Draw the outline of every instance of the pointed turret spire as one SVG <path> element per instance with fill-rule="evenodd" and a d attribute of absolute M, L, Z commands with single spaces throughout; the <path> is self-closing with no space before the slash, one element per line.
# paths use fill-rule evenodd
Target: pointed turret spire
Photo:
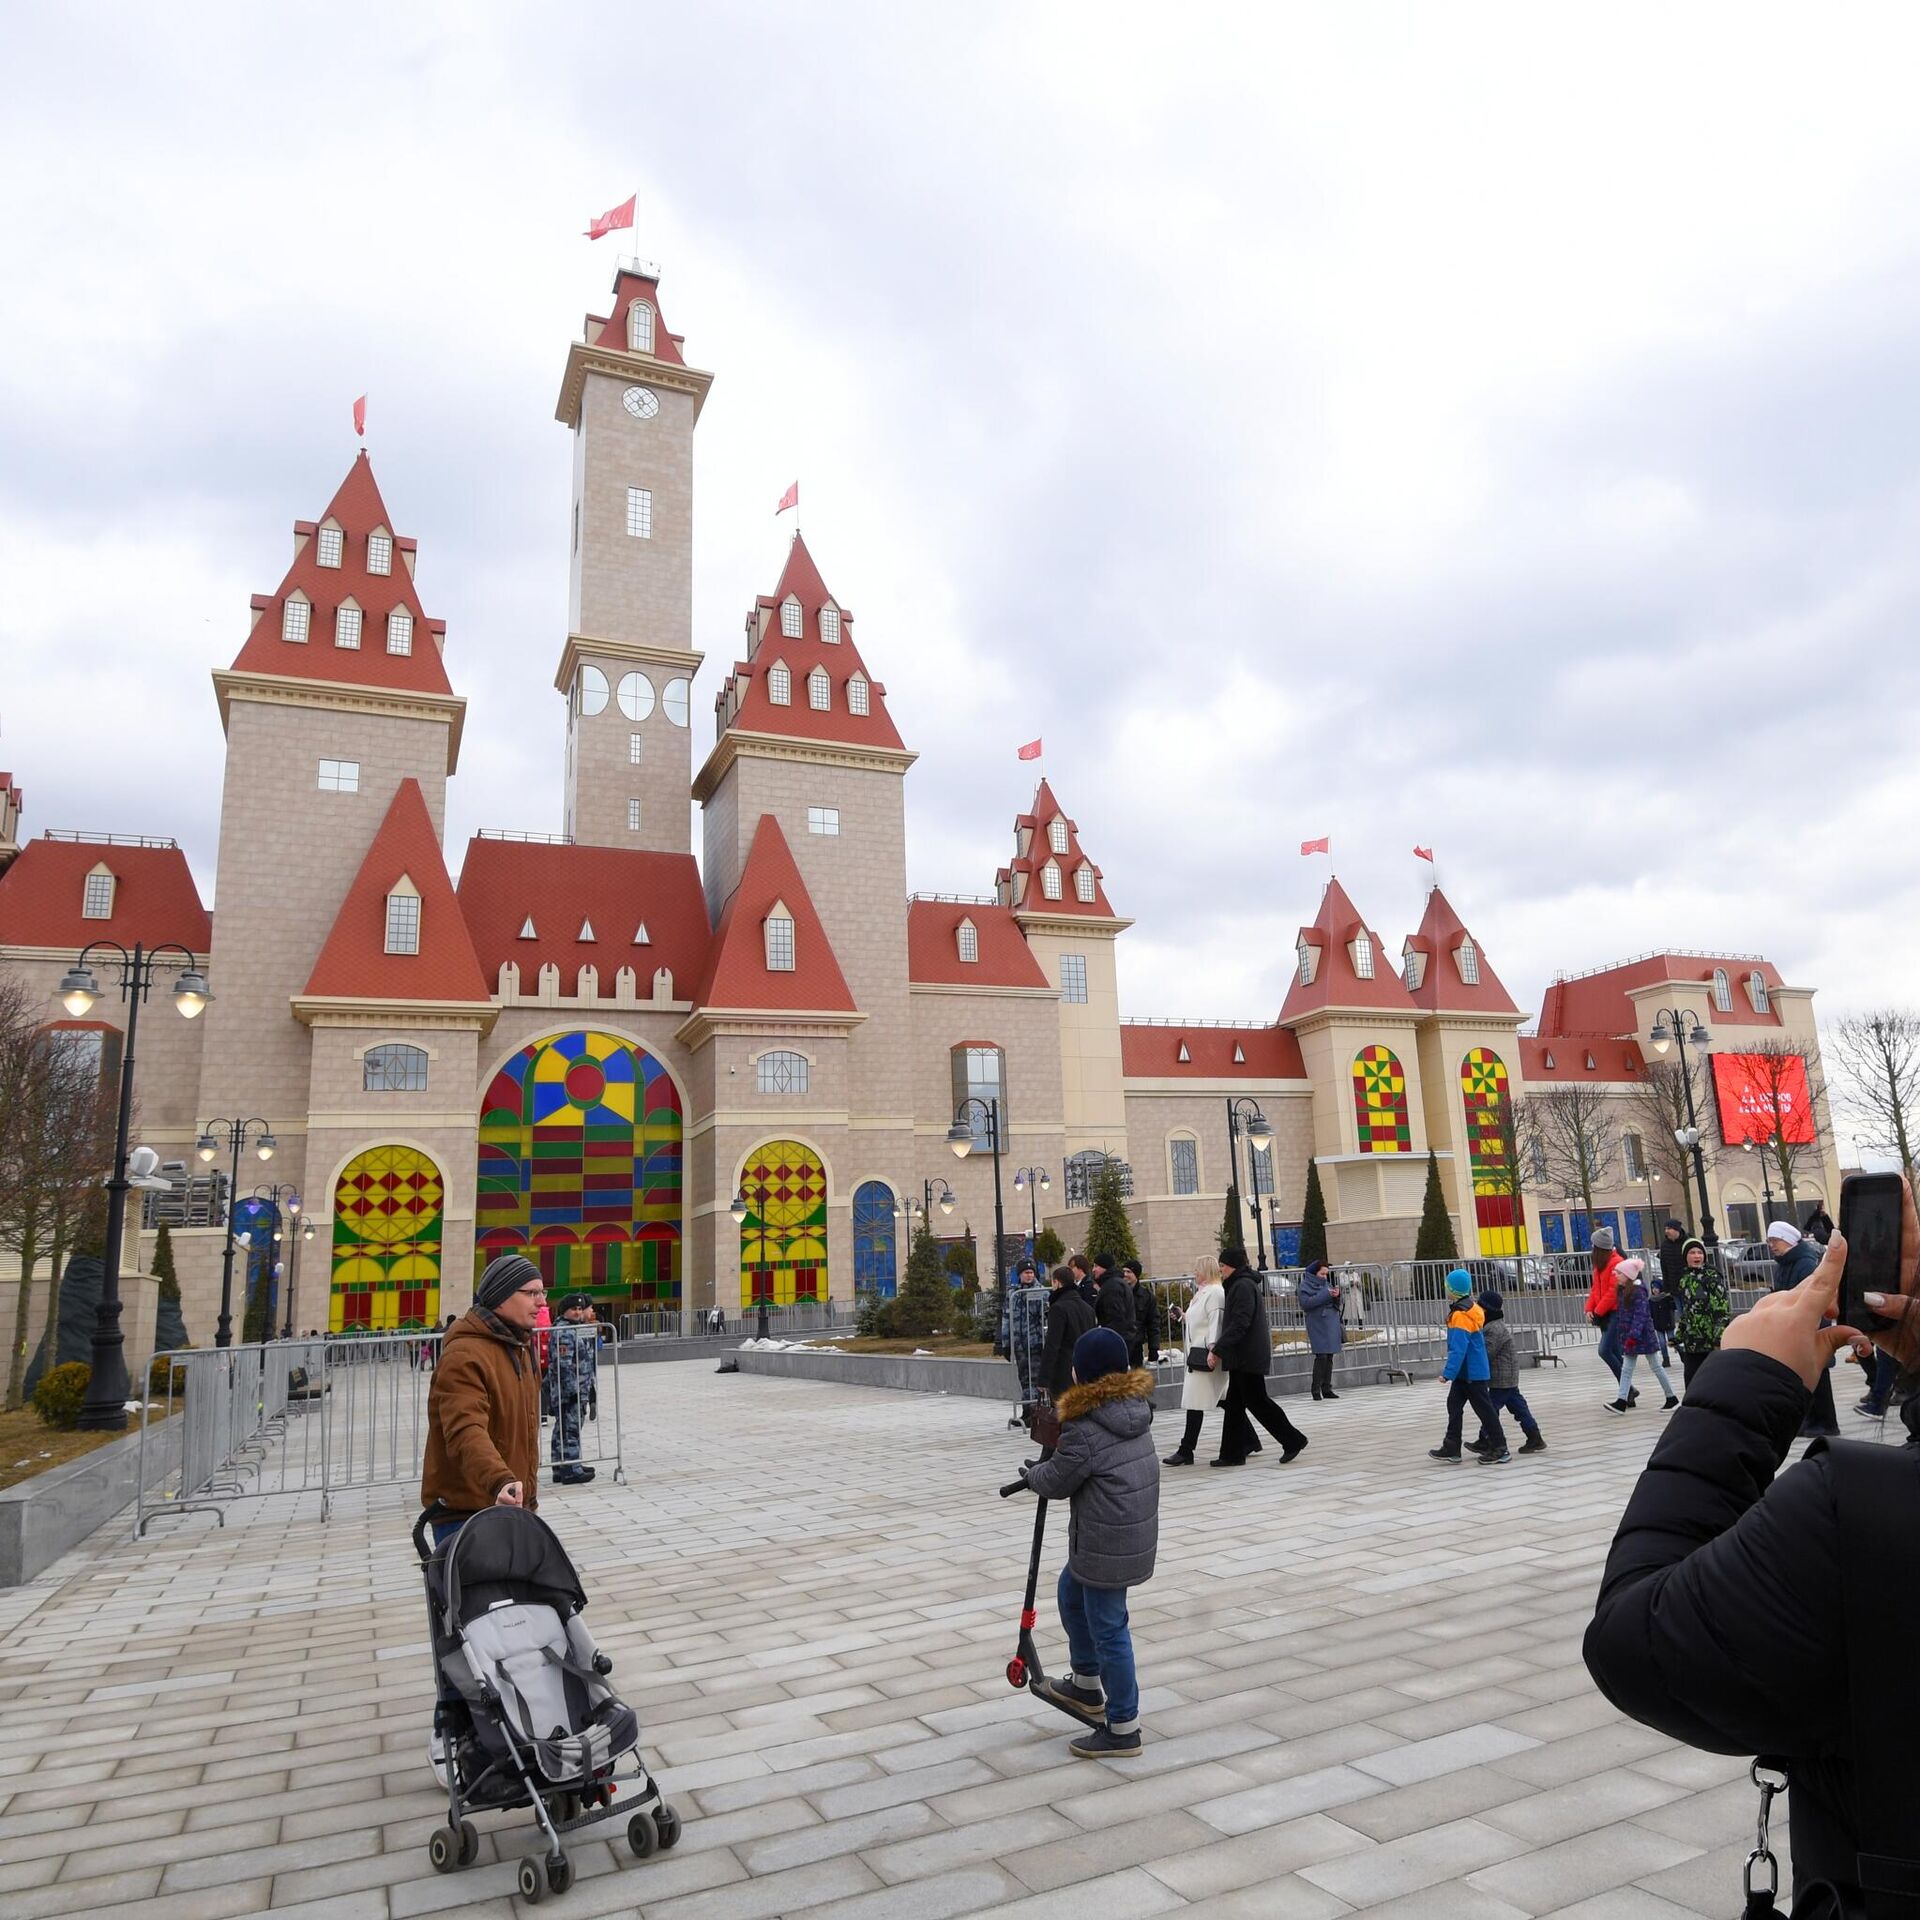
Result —
<path fill-rule="evenodd" d="M 1079 842 L 1077 824 L 1066 815 L 1044 776 L 1038 785 L 1031 809 L 1015 818 L 1016 845 L 1014 859 L 995 876 L 1000 901 L 1023 914 L 1061 915 L 1091 920 L 1113 920 L 1115 916 L 1104 890 L 1102 870 L 1091 861 Z"/>
<path fill-rule="evenodd" d="M 855 1001 L 783 831 L 773 814 L 762 814 L 757 824 L 740 880 L 723 908 L 710 945 L 706 969 L 693 1000 L 702 1009 L 769 1009 L 845 1014 L 857 1012 Z"/>
<path fill-rule="evenodd" d="M 1367 925 L 1336 877 L 1328 880 L 1315 922 L 1300 929 L 1296 947 L 1297 962 L 1280 1016 L 1286 1022 L 1323 1009 L 1346 1007 L 1412 1013 L 1415 1008 L 1377 933 Z"/>
<path fill-rule="evenodd" d="M 1438 886 L 1430 890 L 1420 928 L 1403 945 L 1403 979 L 1414 1005 L 1428 1012 L 1478 1012 L 1517 1017 L 1519 1011 L 1487 962 L 1480 947 Z"/>

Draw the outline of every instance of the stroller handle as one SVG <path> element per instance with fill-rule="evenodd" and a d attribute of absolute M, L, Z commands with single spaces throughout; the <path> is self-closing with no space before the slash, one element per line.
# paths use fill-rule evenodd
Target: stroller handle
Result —
<path fill-rule="evenodd" d="M 422 1509 L 411 1530 L 412 1543 L 422 1566 L 430 1561 L 432 1549 L 428 1545 L 425 1537 L 428 1527 L 435 1521 L 449 1517 L 452 1510 L 437 1500 Z"/>

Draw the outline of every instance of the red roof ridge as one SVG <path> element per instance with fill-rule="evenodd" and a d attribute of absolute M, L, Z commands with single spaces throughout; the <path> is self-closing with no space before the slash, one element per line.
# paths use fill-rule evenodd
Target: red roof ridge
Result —
<path fill-rule="evenodd" d="M 765 812 L 758 819 L 739 880 L 720 913 L 699 990 L 692 996 L 696 1008 L 739 1008 L 856 1013 L 858 1009 L 777 817 Z M 793 923 L 794 965 L 790 970 L 768 967 L 764 924 L 776 902 L 784 906 Z"/>

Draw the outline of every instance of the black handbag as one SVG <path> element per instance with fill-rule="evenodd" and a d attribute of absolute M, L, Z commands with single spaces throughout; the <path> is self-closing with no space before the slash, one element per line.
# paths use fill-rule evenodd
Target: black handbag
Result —
<path fill-rule="evenodd" d="M 1197 1346 L 1186 1349 L 1186 1371 L 1193 1373 L 1207 1373 L 1213 1370 L 1211 1362 L 1211 1349 L 1204 1346 Z"/>

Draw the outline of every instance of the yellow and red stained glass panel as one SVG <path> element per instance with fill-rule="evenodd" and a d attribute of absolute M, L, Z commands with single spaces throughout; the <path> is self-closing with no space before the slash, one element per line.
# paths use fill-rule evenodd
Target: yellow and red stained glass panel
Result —
<path fill-rule="evenodd" d="M 1360 1153 L 1395 1153 L 1411 1151 L 1410 1119 L 1403 1066 L 1390 1048 L 1376 1044 L 1363 1049 L 1353 1061 L 1352 1079 Z"/>
<path fill-rule="evenodd" d="M 828 1298 L 827 1181 L 823 1164 L 813 1149 L 793 1140 L 774 1140 L 755 1150 L 743 1168 L 741 1186 L 747 1209 L 741 1224 L 741 1306 L 790 1305 L 798 1301 L 824 1301 Z"/>
<path fill-rule="evenodd" d="M 436 1164 L 418 1149 L 385 1145 L 362 1152 L 342 1171 L 334 1189 L 329 1331 L 385 1331 L 432 1324 L 438 1317 L 445 1186 Z"/>
<path fill-rule="evenodd" d="M 1525 1222 L 1518 1215 L 1506 1164 L 1508 1140 L 1504 1122 L 1506 1101 L 1510 1098 L 1509 1076 L 1501 1058 L 1489 1048 L 1473 1048 L 1464 1056 L 1460 1070 L 1480 1254 L 1491 1256 L 1525 1252 Z"/>

